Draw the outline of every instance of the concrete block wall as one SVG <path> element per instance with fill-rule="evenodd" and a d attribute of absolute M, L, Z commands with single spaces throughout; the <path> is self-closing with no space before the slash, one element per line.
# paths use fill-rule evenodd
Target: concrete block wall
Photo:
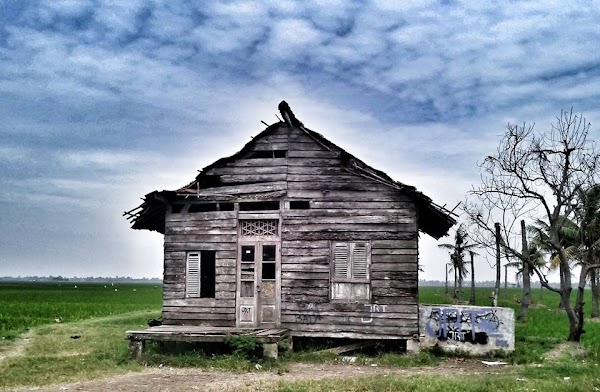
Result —
<path fill-rule="evenodd" d="M 484 307 L 457 305 L 420 305 L 419 312 L 420 344 L 422 349 L 437 345 L 445 351 L 464 351 L 476 355 L 480 355 L 499 350 L 508 352 L 514 351 L 515 339 L 514 326 L 515 322 L 513 309 L 496 307 Z"/>

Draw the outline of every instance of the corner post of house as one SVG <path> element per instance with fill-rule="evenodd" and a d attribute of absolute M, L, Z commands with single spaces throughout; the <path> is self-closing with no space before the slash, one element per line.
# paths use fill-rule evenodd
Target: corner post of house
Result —
<path fill-rule="evenodd" d="M 274 342 L 265 342 L 263 345 L 263 357 L 266 358 L 273 359 L 277 359 L 278 357 L 278 346 L 277 342 L 273 343 Z"/>
<path fill-rule="evenodd" d="M 411 339 L 406 340 L 406 351 L 407 353 L 416 354 L 420 352 L 420 342 L 418 337 L 414 337 Z"/>
<path fill-rule="evenodd" d="M 144 349 L 144 340 L 134 339 L 136 338 L 130 338 L 129 349 L 129 358 L 133 359 L 137 359 L 141 357 Z"/>

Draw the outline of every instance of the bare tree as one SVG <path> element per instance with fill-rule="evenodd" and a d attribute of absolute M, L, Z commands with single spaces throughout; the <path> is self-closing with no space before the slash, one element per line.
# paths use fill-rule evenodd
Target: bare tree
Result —
<path fill-rule="evenodd" d="M 579 191 L 592 185 L 598 177 L 600 158 L 596 152 L 594 143 L 588 139 L 589 122 L 572 111 L 562 112 L 548 132 L 537 132 L 532 125 L 517 126 L 509 124 L 495 154 L 487 157 L 480 166 L 482 184 L 472 190 L 473 200 L 464 205 L 470 220 L 478 229 L 479 240 L 490 242 L 489 237 L 494 234 L 494 222 L 503 221 L 501 248 L 506 257 L 516 257 L 528 264 L 538 277 L 542 286 L 559 295 L 569 321 L 568 341 L 579 341 L 583 332 L 583 295 L 589 270 L 599 268 L 600 264 L 587 264 L 582 266 L 574 306 L 570 301 L 572 271 L 568 256 L 561 244 L 559 233 L 565 218 L 571 216 L 577 207 Z M 522 243 L 517 223 L 523 217 L 537 217 L 548 223 L 547 245 L 557 252 L 559 263 L 560 288 L 555 288 L 550 285 L 546 276 L 520 250 Z"/>

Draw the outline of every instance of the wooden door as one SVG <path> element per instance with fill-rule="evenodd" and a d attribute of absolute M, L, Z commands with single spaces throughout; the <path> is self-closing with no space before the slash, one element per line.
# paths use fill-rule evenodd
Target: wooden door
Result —
<path fill-rule="evenodd" d="M 239 242 L 238 257 L 238 284 L 237 307 L 237 323 L 238 327 L 259 328 L 269 328 L 278 326 L 280 322 L 280 246 L 279 242 L 245 242 Z"/>

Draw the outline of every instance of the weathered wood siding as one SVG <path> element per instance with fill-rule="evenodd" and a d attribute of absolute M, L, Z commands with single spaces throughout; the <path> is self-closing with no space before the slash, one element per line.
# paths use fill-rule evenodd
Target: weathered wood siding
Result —
<path fill-rule="evenodd" d="M 189 213 L 185 207 L 181 213 L 167 214 L 165 227 L 163 316 L 166 324 L 177 324 L 219 326 L 236 326 L 236 271 L 238 211 L 222 211 Z M 200 189 L 197 195 L 190 195 L 186 203 L 232 202 L 255 200 L 268 200 L 280 198 L 284 195 L 287 188 L 287 158 L 260 158 L 246 159 L 242 158 L 211 169 L 205 174 L 219 176 L 222 186 L 212 188 Z M 186 298 L 185 292 L 186 272 L 186 252 L 202 250 L 215 250 L 216 277 L 215 298 Z M 256 141 L 248 153 L 275 149 L 288 150 L 288 135 L 287 128 L 279 128 L 270 135 Z"/>
<path fill-rule="evenodd" d="M 300 130 L 291 128 L 288 156 L 288 198 L 292 200 L 310 200 L 310 210 L 283 210 L 282 241 L 282 327 L 290 328 L 295 335 L 364 337 L 380 337 L 386 335 L 409 338 L 418 332 L 418 265 L 416 209 L 411 200 L 387 186 L 342 167 L 339 153 L 329 151 Z M 362 241 L 369 241 L 371 245 L 371 302 L 349 303 L 330 300 L 330 241 Z"/>
<path fill-rule="evenodd" d="M 218 326 L 235 326 L 236 255 L 237 229 L 236 211 L 213 212 L 167 214 L 166 218 L 164 252 L 163 317 L 166 324 L 176 324 Z M 186 284 L 186 255 L 189 251 L 215 250 L 215 298 L 186 298 L 185 288 Z"/>
<path fill-rule="evenodd" d="M 418 332 L 417 278 L 418 271 L 416 207 L 410 199 L 387 186 L 343 167 L 339 151 L 330 151 L 301 130 L 286 126 L 281 126 L 267 136 L 255 142 L 248 152 L 256 151 L 287 150 L 287 158 L 239 159 L 211 169 L 206 174 L 220 177 L 223 186 L 200 190 L 200 200 L 231 201 L 283 199 L 285 200 L 310 200 L 310 210 L 282 209 L 281 244 L 281 327 L 290 328 L 295 335 L 366 337 L 391 336 L 409 338 Z M 235 326 L 237 211 L 223 212 L 168 214 L 166 219 L 165 252 L 164 314 L 166 322 L 220 326 Z M 367 303 L 346 303 L 330 300 L 330 241 L 362 241 L 371 242 L 371 301 Z M 215 299 L 185 299 L 185 251 L 216 250 L 217 287 Z"/>

